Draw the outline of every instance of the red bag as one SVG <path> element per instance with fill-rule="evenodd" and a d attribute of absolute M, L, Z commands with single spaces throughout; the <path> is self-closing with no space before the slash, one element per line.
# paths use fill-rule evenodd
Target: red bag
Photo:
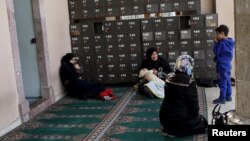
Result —
<path fill-rule="evenodd" d="M 100 99 L 107 101 L 116 99 L 116 97 L 113 93 L 112 89 L 106 89 L 106 90 L 100 93 L 99 95 Z"/>

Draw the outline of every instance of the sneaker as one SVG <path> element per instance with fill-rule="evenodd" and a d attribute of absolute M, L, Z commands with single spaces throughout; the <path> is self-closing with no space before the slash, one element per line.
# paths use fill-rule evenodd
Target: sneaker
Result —
<path fill-rule="evenodd" d="M 105 91 L 101 92 L 99 95 L 100 99 L 104 100 L 109 99 L 108 96 L 109 98 L 109 94 Z M 111 99 L 111 98 L 110 97 L 110 99 Z"/>
<path fill-rule="evenodd" d="M 227 96 L 229 97 L 226 97 L 226 101 L 232 101 L 232 97 L 231 96 Z"/>
<path fill-rule="evenodd" d="M 105 96 L 104 95 L 103 100 L 108 101 L 113 99 L 109 96 Z"/>
<path fill-rule="evenodd" d="M 225 104 L 226 100 L 224 99 L 218 98 L 214 100 L 213 99 L 213 104 Z"/>

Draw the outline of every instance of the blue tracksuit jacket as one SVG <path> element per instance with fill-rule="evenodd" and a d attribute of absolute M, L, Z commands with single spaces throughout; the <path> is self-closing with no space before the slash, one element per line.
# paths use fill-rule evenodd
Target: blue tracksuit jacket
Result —
<path fill-rule="evenodd" d="M 225 38 L 214 44 L 213 49 L 213 51 L 215 55 L 214 60 L 216 63 L 216 71 L 219 73 L 226 72 L 230 72 L 232 67 L 231 64 L 232 58 L 233 60 L 234 44 L 234 40 L 233 42 L 232 38 Z"/>

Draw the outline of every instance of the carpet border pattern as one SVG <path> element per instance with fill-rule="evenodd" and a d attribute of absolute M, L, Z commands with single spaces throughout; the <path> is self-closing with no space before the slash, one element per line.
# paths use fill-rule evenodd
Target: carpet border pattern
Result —
<path fill-rule="evenodd" d="M 112 124 L 117 118 L 129 102 L 133 96 L 134 96 L 136 92 L 132 89 L 134 88 L 131 88 L 126 91 L 123 96 L 117 104 L 111 111 L 110 113 L 106 115 L 106 116 L 102 121 L 102 122 L 95 127 L 90 134 L 83 139 L 83 141 L 96 141 L 100 140 L 102 136 L 103 136 L 106 131 Z"/>
<path fill-rule="evenodd" d="M 87 136 L 76 139 L 76 138 L 72 140 L 91 141 L 100 141 L 106 132 L 112 125 L 131 100 L 136 94 L 136 92 L 133 88 L 133 87 L 128 88 L 123 94 L 121 98 L 116 104 L 113 108 L 103 119 L 100 123 L 96 125 L 96 126 Z M 198 93 L 199 104 L 200 110 L 200 114 L 207 118 L 207 106 L 205 92 L 205 88 L 201 87 L 197 87 Z M 193 137 L 193 141 L 207 141 L 208 139 L 206 134 L 201 134 L 203 135 L 196 135 Z M 18 138 L 18 136 L 24 136 L 22 135 L 14 135 L 15 132 L 14 131 L 18 131 L 24 127 L 25 126 L 20 126 L 13 131 L 9 133 L 7 134 L 14 139 Z M 38 116 L 30 120 L 31 121 L 32 121 L 38 118 Z M 5 135 L 6 136 L 0 137 L 0 140 L 3 139 L 5 138 L 2 138 L 7 136 Z M 57 105 L 59 103 L 58 101 Z"/>
<path fill-rule="evenodd" d="M 207 106 L 205 92 L 205 88 L 203 87 L 197 87 L 198 93 L 199 105 L 200 109 L 199 112 L 202 116 L 203 114 L 206 119 L 207 117 Z M 198 135 L 194 136 L 194 141 L 207 141 L 208 139 L 206 134 L 200 134 L 202 135 Z"/>
<path fill-rule="evenodd" d="M 110 127 L 120 114 L 127 105 L 132 98 L 136 93 L 131 87 L 124 95 L 114 108 L 111 111 L 104 119 L 101 123 L 97 125 L 95 129 L 87 136 L 85 137 L 83 141 L 97 141 L 101 139 L 109 127 Z M 201 87 L 197 87 L 198 93 L 199 104 L 200 110 L 200 114 L 205 116 L 206 119 L 207 117 L 207 109 L 205 92 L 205 88 Z M 199 135 L 194 135 L 193 141 L 206 141 L 208 140 L 206 134 L 203 134 Z"/>

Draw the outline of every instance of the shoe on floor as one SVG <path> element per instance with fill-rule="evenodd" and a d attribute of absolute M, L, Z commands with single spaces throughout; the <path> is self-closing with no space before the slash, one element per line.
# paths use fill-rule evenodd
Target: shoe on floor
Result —
<path fill-rule="evenodd" d="M 228 97 L 226 97 L 226 101 L 232 101 L 232 97 L 230 96 Z"/>
<path fill-rule="evenodd" d="M 99 94 L 100 99 L 105 100 L 111 100 L 111 98 L 110 98 L 108 93 L 106 92 L 108 91 L 104 91 Z"/>
<path fill-rule="evenodd" d="M 226 100 L 224 99 L 218 98 L 214 100 L 213 99 L 213 104 L 225 104 Z"/>

